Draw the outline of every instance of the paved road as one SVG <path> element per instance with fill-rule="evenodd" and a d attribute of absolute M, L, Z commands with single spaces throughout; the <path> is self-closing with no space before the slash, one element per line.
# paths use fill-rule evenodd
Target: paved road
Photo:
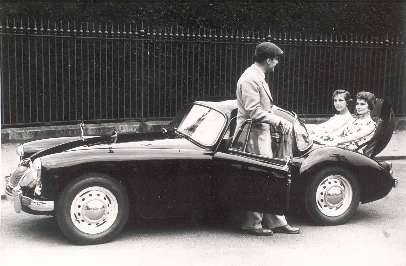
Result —
<path fill-rule="evenodd" d="M 26 214 L 15 214 L 9 201 L 1 200 L 1 229 L 0 264 L 4 266 L 19 265 L 87 265 L 233 265 L 274 265 L 279 262 L 285 265 L 379 265 L 406 266 L 406 184 L 402 181 L 406 180 L 406 160 L 396 160 L 394 164 L 394 169 L 401 181 L 400 186 L 396 188 L 384 199 L 361 206 L 353 219 L 343 226 L 325 227 L 311 225 L 302 218 L 289 217 L 291 223 L 301 227 L 303 232 L 299 235 L 291 235 L 277 234 L 272 237 L 258 237 L 241 234 L 225 226 L 205 226 L 197 227 L 185 222 L 164 221 L 141 225 L 129 225 L 123 233 L 111 243 L 94 246 L 73 246 L 65 240 L 57 228 L 53 218 L 44 216 L 34 216 Z"/>

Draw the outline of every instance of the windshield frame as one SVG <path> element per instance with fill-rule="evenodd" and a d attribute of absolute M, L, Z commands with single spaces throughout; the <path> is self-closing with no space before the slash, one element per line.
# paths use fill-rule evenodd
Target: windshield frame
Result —
<path fill-rule="evenodd" d="M 296 113 L 294 113 L 295 117 L 295 119 L 292 124 L 293 128 L 293 131 L 297 149 L 300 153 L 304 153 L 308 151 L 313 145 L 313 139 L 311 138 L 306 126 L 303 120 L 302 121 Z M 298 142 L 297 131 L 295 130 L 296 128 L 295 124 L 297 124 L 303 128 L 305 129 L 307 135 L 308 143 L 307 147 L 304 149 L 299 149 Z"/>

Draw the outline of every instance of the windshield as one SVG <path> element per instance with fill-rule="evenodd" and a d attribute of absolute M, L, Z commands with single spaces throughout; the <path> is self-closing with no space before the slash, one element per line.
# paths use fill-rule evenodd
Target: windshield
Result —
<path fill-rule="evenodd" d="M 223 114 L 215 110 L 205 106 L 195 104 L 190 110 L 188 114 L 184 118 L 177 128 L 178 132 L 191 138 L 191 139 L 204 146 L 211 146 L 216 143 L 224 128 L 226 123 L 226 119 Z"/>

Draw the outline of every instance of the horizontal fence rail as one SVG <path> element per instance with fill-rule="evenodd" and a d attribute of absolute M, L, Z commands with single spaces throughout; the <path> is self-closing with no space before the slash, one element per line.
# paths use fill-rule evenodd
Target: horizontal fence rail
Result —
<path fill-rule="evenodd" d="M 304 115 L 328 115 L 332 113 L 331 94 L 335 89 L 347 88 L 354 96 L 357 91 L 365 90 L 373 92 L 379 97 L 389 97 L 392 101 L 396 115 L 406 115 L 405 62 L 405 52 L 404 45 L 399 36 L 387 36 L 371 37 L 352 34 L 329 34 L 257 32 L 244 32 L 236 30 L 190 29 L 179 27 L 167 27 L 157 28 L 145 27 L 141 24 L 105 24 L 25 19 L 8 19 L 0 22 L 0 54 L 2 107 L 1 111 L 2 127 L 27 126 L 43 124 L 74 123 L 81 121 L 101 121 L 169 119 L 187 103 L 196 99 L 213 99 L 234 98 L 237 80 L 246 67 L 251 64 L 255 45 L 262 41 L 272 41 L 281 46 L 285 53 L 275 71 L 268 77 L 276 104 Z"/>

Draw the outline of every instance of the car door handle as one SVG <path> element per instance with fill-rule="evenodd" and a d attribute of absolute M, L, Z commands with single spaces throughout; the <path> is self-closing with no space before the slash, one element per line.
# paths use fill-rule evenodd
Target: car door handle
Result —
<path fill-rule="evenodd" d="M 249 166 L 245 168 L 248 169 L 246 170 L 260 172 L 264 173 L 268 173 L 268 171 L 260 168 L 259 167 Z"/>

